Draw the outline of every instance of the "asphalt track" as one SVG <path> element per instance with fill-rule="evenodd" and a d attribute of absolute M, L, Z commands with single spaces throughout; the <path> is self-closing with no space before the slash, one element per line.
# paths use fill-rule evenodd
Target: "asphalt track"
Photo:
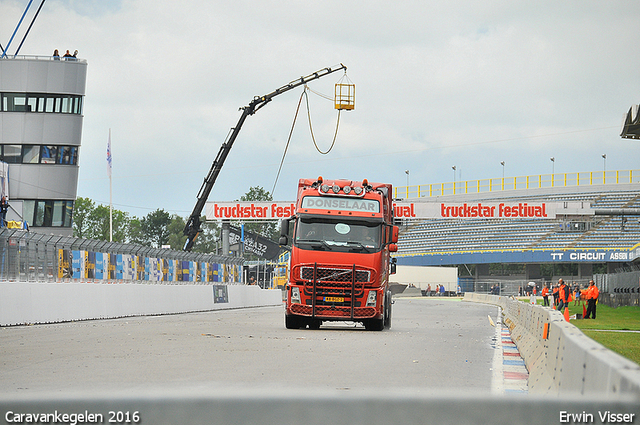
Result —
<path fill-rule="evenodd" d="M 435 297 L 431 298 L 400 298 L 394 303 L 392 329 L 379 332 L 366 331 L 362 326 L 343 322 L 324 325 L 320 330 L 285 330 L 282 306 L 173 315 L 85 321 L 59 324 L 8 327 L 0 328 L 0 395 L 85 393 L 110 391 L 137 394 L 147 391 L 205 388 L 210 391 L 248 388 L 274 392 L 283 389 L 311 387 L 355 392 L 394 388 L 416 391 L 453 390 L 488 392 L 496 385 L 493 367 L 500 352 L 496 347 L 496 330 L 486 316 L 497 319 L 498 307 Z"/>

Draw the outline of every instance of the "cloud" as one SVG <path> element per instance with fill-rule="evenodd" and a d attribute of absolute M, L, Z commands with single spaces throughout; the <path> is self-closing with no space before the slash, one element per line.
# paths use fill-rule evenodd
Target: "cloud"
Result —
<path fill-rule="evenodd" d="M 191 209 L 203 179 L 229 131 L 239 119 L 239 108 L 297 77 L 343 62 L 356 86 L 356 110 L 342 114 L 335 149 L 325 156 L 314 149 L 303 104 L 275 195 L 281 199 L 293 199 L 298 177 L 354 177 L 406 185 L 405 169 L 411 170 L 411 184 L 451 181 L 453 164 L 468 179 L 502 176 L 501 160 L 506 161 L 506 175 L 550 173 L 549 156 L 557 157 L 556 172 L 600 170 L 602 149 L 608 149 L 608 168 L 637 169 L 638 144 L 618 138 L 621 115 L 639 99 L 640 81 L 637 77 L 640 58 L 631 53 L 640 40 L 636 22 L 640 21 L 640 5 L 636 2 L 417 1 L 387 2 L 292 1 L 288 2 L 125 0 L 115 2 L 48 0 L 24 47 L 23 54 L 48 54 L 55 49 L 78 49 L 89 62 L 80 175 L 79 195 L 105 201 L 106 175 L 101 175 L 108 128 L 112 128 L 114 148 L 114 199 L 138 216 L 160 207 L 186 215 Z M 256 184 L 271 191 L 301 93 L 301 88 L 282 95 L 247 119 L 210 198 L 222 200 L 236 199 Z M 318 144 L 325 150 L 331 143 L 338 115 L 329 102 L 314 95 L 310 96 L 312 121 Z M 13 28 L 24 7 L 23 1 L 3 1 L 0 5 L 0 27 Z M 339 72 L 309 84 L 315 91 L 331 95 Z"/>

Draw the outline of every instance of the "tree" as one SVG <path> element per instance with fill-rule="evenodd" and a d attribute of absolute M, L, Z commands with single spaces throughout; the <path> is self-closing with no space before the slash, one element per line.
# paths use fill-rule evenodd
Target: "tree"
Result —
<path fill-rule="evenodd" d="M 192 251 L 203 253 L 215 253 L 220 241 L 220 234 L 221 228 L 217 222 L 205 222 L 206 218 L 202 216 L 202 230 L 196 240 Z"/>
<path fill-rule="evenodd" d="M 143 231 L 141 221 L 139 218 L 135 217 L 129 221 L 127 232 L 127 241 L 132 244 L 147 245 L 147 239 Z"/>
<path fill-rule="evenodd" d="M 277 240 L 278 235 L 277 228 L 277 220 L 266 220 L 268 221 L 258 222 L 253 221 L 251 222 L 245 223 L 245 230 L 261 235 L 272 240 Z M 263 188 L 257 186 L 255 187 L 251 187 L 247 193 L 240 198 L 240 201 L 272 201 L 273 199 L 271 194 Z"/>
<path fill-rule="evenodd" d="M 110 241 L 110 214 L 109 207 L 101 205 L 98 205 L 91 213 L 89 216 L 89 222 L 91 227 L 90 232 L 87 233 L 87 237 L 99 240 Z M 112 212 L 112 226 L 113 242 L 126 242 L 127 238 L 127 230 L 130 220 L 129 213 L 114 209 Z"/>
<path fill-rule="evenodd" d="M 96 206 L 94 201 L 87 198 L 78 197 L 74 205 L 73 220 L 73 233 L 74 237 L 95 239 L 108 241 L 110 237 L 109 216 L 109 207 L 102 205 Z M 115 209 L 112 211 L 113 223 L 113 240 L 117 242 L 126 242 L 128 235 L 127 229 L 130 219 L 128 213 Z"/>
<path fill-rule="evenodd" d="M 145 245 L 152 246 L 159 248 L 168 243 L 169 232 L 168 227 L 171 222 L 170 214 L 163 209 L 157 209 L 157 210 L 148 214 L 141 221 L 141 228 L 146 240 Z"/>
<path fill-rule="evenodd" d="M 219 241 L 220 227 L 217 222 L 206 222 L 206 218 L 204 215 L 201 219 L 201 226 L 202 230 L 195 240 L 192 252 L 209 253 L 215 253 Z M 187 238 L 183 233 L 186 222 L 184 218 L 174 214 L 171 217 L 171 221 L 167 228 L 168 232 L 168 244 L 175 250 L 183 250 Z"/>
<path fill-rule="evenodd" d="M 78 197 L 74 203 L 73 220 L 73 236 L 79 238 L 86 238 L 89 227 L 89 218 L 88 218 L 95 207 L 95 203 L 91 199 L 80 197 Z"/>
<path fill-rule="evenodd" d="M 181 217 L 175 214 L 171 216 L 171 221 L 167 227 L 168 234 L 167 243 L 175 250 L 182 250 L 186 241 L 186 237 L 183 232 L 185 225 L 185 220 Z"/>

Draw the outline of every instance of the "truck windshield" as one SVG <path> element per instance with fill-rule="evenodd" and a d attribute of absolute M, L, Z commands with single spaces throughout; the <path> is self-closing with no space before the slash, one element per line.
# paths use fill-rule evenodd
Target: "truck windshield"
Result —
<path fill-rule="evenodd" d="M 343 218 L 328 218 L 315 216 L 313 217 L 302 217 L 297 220 L 295 232 L 295 245 L 302 249 L 339 251 L 346 252 L 375 252 L 380 250 L 382 223 L 359 220 L 347 220 Z"/>

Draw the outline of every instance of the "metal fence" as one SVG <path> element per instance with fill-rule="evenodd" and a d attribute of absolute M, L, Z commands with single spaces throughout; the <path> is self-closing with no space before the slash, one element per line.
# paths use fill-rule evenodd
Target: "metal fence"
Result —
<path fill-rule="evenodd" d="M 245 259 L 241 258 L 154 248 L 135 244 L 127 244 L 30 232 L 23 230 L 2 228 L 0 232 L 0 281 L 19 282 L 79 282 L 184 284 L 189 283 L 212 284 L 242 284 L 241 268 Z"/>
<path fill-rule="evenodd" d="M 607 171 L 562 173 L 484 179 L 408 186 L 394 186 L 394 198 L 418 198 L 462 194 L 472 194 L 512 190 L 583 186 L 623 184 L 631 184 L 640 182 L 640 170 L 611 170 Z"/>
<path fill-rule="evenodd" d="M 598 274 L 594 275 L 594 280 L 600 291 L 600 296 L 598 301 L 604 304 L 614 308 L 621 306 L 640 306 L 640 271 L 627 272 L 608 274 Z"/>

